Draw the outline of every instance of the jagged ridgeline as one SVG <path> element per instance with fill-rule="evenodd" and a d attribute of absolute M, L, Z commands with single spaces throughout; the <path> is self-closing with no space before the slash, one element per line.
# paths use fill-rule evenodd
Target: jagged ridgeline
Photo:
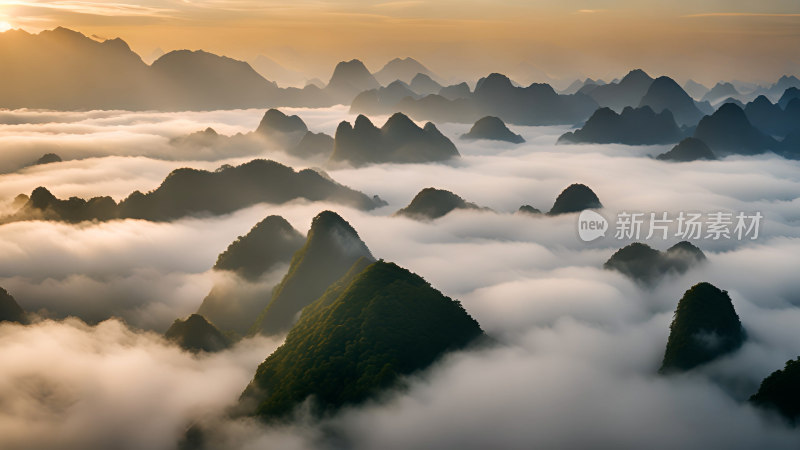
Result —
<path fill-rule="evenodd" d="M 318 299 L 304 309 L 297 324 L 291 329 L 284 343 L 260 365 L 253 380 L 241 396 L 242 407 L 246 412 L 267 420 L 284 418 L 298 406 L 308 401 L 312 414 L 319 416 L 331 413 L 345 405 L 360 403 L 386 389 L 397 385 L 401 376 L 413 373 L 429 366 L 446 352 L 463 348 L 484 335 L 479 324 L 455 301 L 443 295 L 420 277 L 392 263 L 381 261 L 372 263 L 365 257 L 355 263 L 349 273 L 332 286 Z"/>
<path fill-rule="evenodd" d="M 159 221 L 165 221 L 196 214 L 214 215 L 225 214 L 262 202 L 278 204 L 300 198 L 315 201 L 327 200 L 361 209 L 372 209 L 386 204 L 376 196 L 371 198 L 362 193 L 337 183 L 325 174 L 311 169 L 296 171 L 292 168 L 270 160 L 257 159 L 236 167 L 224 166 L 213 172 L 188 168 L 177 169 L 170 173 L 158 188 L 147 193 L 136 191 L 117 205 L 111 197 L 98 197 L 86 200 L 75 197 L 65 200 L 58 199 L 43 187 L 37 188 L 18 212 L 2 219 L 1 223 L 23 220 L 55 220 L 73 222 L 92 220 L 109 220 L 117 218 L 132 218 Z"/>
<path fill-rule="evenodd" d="M 288 331 L 295 321 L 298 313 L 305 307 L 320 297 L 330 285 L 347 273 L 353 264 L 362 258 L 368 261 L 374 261 L 372 254 L 351 225 L 336 213 L 331 211 L 323 211 L 314 218 L 304 246 L 293 255 L 288 272 L 280 283 L 274 290 L 268 305 L 264 308 L 251 329 L 251 333 L 260 333 L 270 335 L 279 334 Z"/>
<path fill-rule="evenodd" d="M 672 324 L 660 373 L 667 373 L 687 371 L 738 349 L 744 342 L 746 335 L 728 293 L 706 282 L 701 282 L 687 290 L 677 306 Z"/>

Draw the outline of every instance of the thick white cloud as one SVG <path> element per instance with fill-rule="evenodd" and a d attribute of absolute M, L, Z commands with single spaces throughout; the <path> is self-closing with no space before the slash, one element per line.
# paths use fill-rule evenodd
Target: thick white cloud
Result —
<path fill-rule="evenodd" d="M 383 165 L 330 171 L 336 181 L 387 200 L 390 205 L 368 213 L 325 203 L 294 202 L 283 205 L 258 205 L 226 216 L 155 223 L 131 220 L 75 225 L 26 221 L 0 226 L 0 282 L 29 310 L 45 309 L 58 318 L 72 313 L 98 320 L 116 314 L 137 327 L 161 331 L 174 319 L 198 307 L 215 279 L 209 271 L 219 251 L 269 213 L 281 215 L 303 233 L 322 209 L 334 209 L 353 225 L 374 254 L 417 272 L 446 294 L 457 299 L 502 344 L 499 348 L 453 354 L 429 371 L 411 379 L 410 389 L 320 423 L 306 420 L 276 428 L 221 418 L 272 347 L 251 348 L 249 366 L 233 362 L 233 374 L 213 376 L 196 371 L 222 370 L 243 348 L 199 360 L 163 346 L 153 335 L 130 331 L 112 320 L 94 328 L 68 322 L 1 328 L 32 361 L 28 374 L 43 377 L 42 392 L 58 379 L 45 363 L 52 347 L 110 378 L 117 373 L 106 367 L 121 358 L 134 374 L 158 365 L 156 388 L 130 395 L 127 384 L 101 380 L 77 390 L 62 388 L 89 376 L 87 370 L 57 359 L 52 366 L 70 370 L 49 398 L 13 393 L 0 386 L 0 403 L 13 398 L 13 412 L 0 416 L 0 431 L 15 429 L 13 444 L 22 449 L 26 436 L 43 449 L 58 442 L 37 433 L 52 426 L 53 412 L 67 407 L 70 442 L 92 448 L 104 442 L 131 442 L 129 448 L 158 448 L 197 418 L 209 425 L 211 440 L 222 448 L 301 448 L 343 445 L 358 448 L 528 448 L 532 447 L 687 448 L 794 448 L 798 435 L 743 403 L 763 377 L 800 353 L 800 281 L 796 275 L 800 245 L 800 164 L 768 155 L 672 165 L 649 158 L 667 148 L 612 145 L 553 146 L 563 127 L 512 127 L 529 141 L 523 145 L 455 141 L 464 158 L 451 164 Z M 37 113 L 49 121 L 0 128 L 0 133 L 23 142 L 40 140 L 79 139 L 92 150 L 74 157 L 114 155 L 33 168 L 0 176 L 0 197 L 7 199 L 43 184 L 60 196 L 109 194 L 118 199 L 135 189 L 152 190 L 171 169 L 183 165 L 213 169 L 222 163 L 248 160 L 249 155 L 167 158 L 159 151 L 145 153 L 138 144 L 151 141 L 163 150 L 167 138 L 210 125 L 225 133 L 254 129 L 263 110 L 183 114 Z M 764 215 L 759 240 L 696 240 L 708 257 L 706 264 L 645 289 L 618 273 L 602 270 L 602 263 L 625 243 L 610 236 L 587 245 L 578 239 L 575 215 L 530 217 L 511 213 L 524 203 L 547 211 L 560 191 L 573 182 L 586 183 L 607 207 L 600 211 L 611 220 L 620 211 L 760 212 Z M 750 338 L 742 349 L 687 376 L 657 377 L 674 308 L 685 290 L 701 280 L 728 290 Z M 428 186 L 448 189 L 495 212 L 458 211 L 428 223 L 390 216 Z M 352 118 L 343 108 L 284 111 L 300 114 L 312 130 L 333 133 L 339 120 Z M 161 390 L 174 385 L 164 423 L 154 420 Z M 440 128 L 453 138 L 469 129 L 464 125 L 445 125 Z M 114 152 L 78 133 L 93 133 L 99 142 L 122 142 Z M 15 379 L 16 369 L 3 363 L 0 380 Z M 661 251 L 681 239 L 647 241 Z M 151 414 L 139 422 L 126 420 L 145 410 Z M 202 397 L 201 418 L 193 408 Z M 93 401 L 92 408 L 68 409 Z M 105 406 L 120 414 L 103 415 Z"/>

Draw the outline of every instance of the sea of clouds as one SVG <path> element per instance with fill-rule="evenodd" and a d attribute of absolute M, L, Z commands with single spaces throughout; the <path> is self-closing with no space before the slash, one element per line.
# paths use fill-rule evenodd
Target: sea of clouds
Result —
<path fill-rule="evenodd" d="M 456 143 L 463 158 L 450 164 L 383 165 L 328 170 L 334 180 L 390 203 L 369 213 L 330 203 L 297 201 L 282 205 L 259 205 L 219 217 L 191 217 L 165 223 L 130 220 L 95 223 L 18 222 L 0 226 L 0 284 L 41 320 L 32 326 L 0 325 L 0 448 L 74 448 L 171 449 L 191 424 L 202 423 L 210 443 L 217 448 L 755 448 L 796 448 L 800 434 L 744 402 L 764 377 L 800 353 L 800 195 L 800 163 L 770 155 L 688 163 L 667 163 L 651 159 L 669 146 L 553 145 L 567 127 L 510 127 L 529 141 L 521 145 L 457 140 L 470 126 L 446 123 L 439 128 Z M 265 216 L 278 213 L 304 234 L 316 213 L 333 209 L 351 223 L 375 255 L 415 271 L 448 296 L 456 298 L 500 344 L 493 348 L 451 354 L 427 371 L 409 379 L 409 388 L 318 422 L 299 414 L 294 423 L 269 427 L 247 420 L 229 420 L 224 413 L 253 376 L 256 367 L 281 342 L 251 338 L 220 354 L 195 356 L 182 352 L 159 337 L 174 319 L 193 313 L 216 280 L 212 268 L 218 254 Z M 320 161 L 300 162 L 269 147 L 177 148 L 169 140 L 211 126 L 226 135 L 255 130 L 263 110 L 170 113 L 5 111 L 0 116 L 0 136 L 5 150 L 0 161 L 0 204 L 9 205 L 14 196 L 44 185 L 59 197 L 110 195 L 118 201 L 134 190 L 154 190 L 171 170 L 185 166 L 209 169 L 265 156 L 298 168 L 320 166 Z M 576 181 L 590 186 L 606 207 L 599 211 L 612 222 L 618 212 L 761 212 L 759 239 L 695 240 L 709 261 L 681 276 L 670 275 L 654 286 L 644 286 L 601 267 L 614 251 L 632 241 L 615 239 L 612 232 L 589 244 L 578 239 L 575 214 L 555 217 L 513 214 L 522 203 L 548 211 L 559 192 Z M 657 376 L 674 310 L 684 291 L 702 280 L 728 291 L 749 337 L 742 349 L 683 376 Z M 425 186 L 446 189 L 493 211 L 457 211 L 430 223 L 391 216 Z M 332 134 L 340 120 L 354 120 L 344 107 L 320 110 L 284 109 L 301 116 L 312 131 Z M 48 151 L 60 154 L 63 163 L 23 167 Z M 662 251 L 680 238 L 646 241 Z M 371 118 L 380 126 L 386 117 Z"/>

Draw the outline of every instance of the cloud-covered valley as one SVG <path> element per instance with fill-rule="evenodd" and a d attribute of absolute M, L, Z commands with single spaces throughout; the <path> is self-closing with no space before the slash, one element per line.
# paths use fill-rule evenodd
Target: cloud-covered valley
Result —
<path fill-rule="evenodd" d="M 519 146 L 457 139 L 469 126 L 444 123 L 439 128 L 454 141 L 463 157 L 449 164 L 387 164 L 328 170 L 335 181 L 389 202 L 371 213 L 326 202 L 295 201 L 280 205 L 261 204 L 221 216 L 189 217 L 169 222 L 122 220 L 74 224 L 28 221 L 0 225 L 0 284 L 26 309 L 43 318 L 29 327 L 1 324 L 0 433 L 3 448 L 173 448 L 189 426 L 199 420 L 215 448 L 720 448 L 796 448 L 799 432 L 745 403 L 764 377 L 800 353 L 800 278 L 800 164 L 771 154 L 687 163 L 666 163 L 652 158 L 668 146 L 554 145 L 566 127 L 514 127 L 528 142 Z M 334 209 L 356 229 L 373 254 L 418 273 L 446 295 L 457 299 L 498 343 L 495 347 L 457 352 L 409 380 L 408 388 L 318 422 L 300 415 L 294 423 L 269 426 L 225 415 L 252 377 L 256 367 L 280 342 L 260 338 L 241 341 L 235 348 L 212 356 L 184 353 L 158 336 L 174 319 L 194 312 L 216 281 L 212 268 L 219 253 L 268 214 L 280 215 L 305 234 L 317 212 Z M 274 158 L 297 169 L 314 165 L 268 149 L 229 149 L 229 154 L 177 152 L 168 139 L 211 126 L 226 135 L 255 130 L 263 110 L 196 113 L 152 113 L 11 111 L 0 114 L 0 134 L 7 149 L 0 162 L 0 203 L 9 204 L 16 195 L 44 185 L 60 197 L 110 195 L 118 201 L 134 190 L 152 191 L 172 169 L 185 166 L 210 169 L 259 157 Z M 611 221 L 619 212 L 759 212 L 764 216 L 758 239 L 695 240 L 709 260 L 681 275 L 669 275 L 653 286 L 642 286 L 619 273 L 603 269 L 603 262 L 630 241 L 607 236 L 589 244 L 578 239 L 575 214 L 557 216 L 514 214 L 526 203 L 547 212 L 562 189 L 577 181 L 591 187 L 603 203 L 602 214 Z M 658 376 L 674 308 L 685 291 L 702 280 L 728 291 L 749 338 L 741 349 L 685 375 Z M 492 211 L 458 210 L 429 223 L 391 215 L 427 186 L 445 189 Z M 342 107 L 319 110 L 285 109 L 302 117 L 312 131 L 333 134 L 339 121 L 355 119 Z M 60 154 L 66 161 L 21 169 L 47 151 Z M 681 239 L 647 241 L 662 251 Z"/>

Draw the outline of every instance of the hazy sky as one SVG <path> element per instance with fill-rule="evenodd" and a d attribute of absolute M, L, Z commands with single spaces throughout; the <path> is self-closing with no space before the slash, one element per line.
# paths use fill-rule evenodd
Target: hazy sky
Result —
<path fill-rule="evenodd" d="M 690 0 L 663 2 L 635 0 L 454 0 L 346 1 L 312 0 L 283 1 L 221 0 L 178 0 L 130 2 L 122 0 L 116 2 L 43 0 L 39 1 L 0 1 L 0 29 L 16 26 L 33 32 L 60 25 L 103 37 L 121 37 L 146 59 L 157 47 L 167 51 L 178 48 L 203 49 L 247 60 L 263 53 L 287 66 L 326 79 L 336 61 L 358 57 L 374 71 L 394 56 L 413 56 L 446 77 L 466 77 L 500 70 L 528 82 L 544 73 L 554 76 L 588 75 L 612 78 L 638 66 L 653 74 L 669 74 L 679 79 L 692 78 L 709 83 L 719 78 L 774 79 L 782 73 L 800 73 L 800 2 L 793 0 Z"/>

